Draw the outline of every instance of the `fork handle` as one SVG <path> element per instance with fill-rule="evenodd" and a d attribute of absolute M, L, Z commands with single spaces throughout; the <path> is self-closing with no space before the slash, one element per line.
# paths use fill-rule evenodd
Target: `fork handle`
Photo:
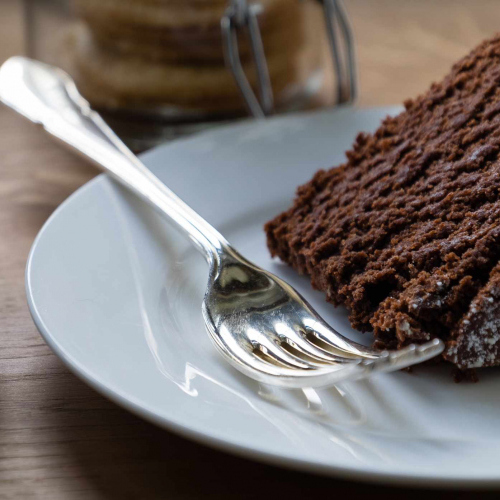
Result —
<path fill-rule="evenodd" d="M 23 57 L 16 56 L 9 59 L 0 67 L 0 100 L 35 123 L 42 125 L 47 132 L 89 159 L 99 167 L 135 193 L 158 211 L 167 216 L 189 235 L 198 248 L 212 264 L 224 250 L 230 249 L 230 245 L 222 235 L 159 180 L 125 145 L 79 93 L 73 80 L 63 71 L 55 67 Z"/>

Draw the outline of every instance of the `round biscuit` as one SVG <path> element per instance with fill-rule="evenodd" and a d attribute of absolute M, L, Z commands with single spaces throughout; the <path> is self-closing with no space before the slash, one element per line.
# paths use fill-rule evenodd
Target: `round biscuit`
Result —
<path fill-rule="evenodd" d="M 112 108 L 147 105 L 168 105 L 207 110 L 238 110 L 244 107 L 240 93 L 230 72 L 223 66 L 176 65 L 144 60 L 138 57 L 118 55 L 102 48 L 96 44 L 88 30 L 81 27 L 76 33 L 75 44 L 73 48 L 72 72 L 82 92 L 95 106 Z M 300 52 L 291 54 L 286 53 L 278 53 L 268 58 L 269 72 L 276 96 L 295 87 L 299 89 L 316 69 L 321 66 L 320 56 L 322 52 L 313 44 L 307 44 Z M 255 85 L 256 79 L 252 64 L 248 64 L 245 69 L 251 83 Z"/>

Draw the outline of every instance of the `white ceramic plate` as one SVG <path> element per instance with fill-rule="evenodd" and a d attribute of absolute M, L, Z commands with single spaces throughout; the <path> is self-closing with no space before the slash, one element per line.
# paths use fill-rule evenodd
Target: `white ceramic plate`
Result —
<path fill-rule="evenodd" d="M 414 374 L 400 373 L 381 375 L 367 381 L 348 383 L 324 390 L 288 391 L 260 386 L 236 372 L 219 357 L 205 332 L 200 308 L 207 277 L 205 261 L 180 234 L 134 197 L 102 175 L 72 195 L 48 220 L 34 243 L 27 267 L 27 294 L 32 315 L 46 342 L 74 372 L 110 399 L 158 425 L 219 448 L 274 463 L 344 477 L 404 484 L 500 486 L 500 370 L 482 372 L 480 384 L 454 384 L 448 366 L 420 367 Z M 317 169 L 340 163 L 358 130 L 373 130 L 390 109 L 356 110 L 348 109 L 233 126 L 161 147 L 146 154 L 143 160 L 164 182 L 220 230 L 244 255 L 294 284 L 332 325 L 350 338 L 369 344 L 371 336 L 358 334 L 349 327 L 344 310 L 327 305 L 322 294 L 312 291 L 308 281 L 268 256 L 262 224 L 290 205 L 296 186 L 308 180 Z"/>

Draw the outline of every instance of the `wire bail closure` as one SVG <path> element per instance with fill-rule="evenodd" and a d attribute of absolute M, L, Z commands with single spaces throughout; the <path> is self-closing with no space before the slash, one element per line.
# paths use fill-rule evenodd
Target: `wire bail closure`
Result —
<path fill-rule="evenodd" d="M 226 10 L 221 20 L 221 28 L 226 62 L 243 97 L 250 114 L 257 118 L 263 118 L 274 113 L 274 97 L 257 15 L 263 10 L 259 3 L 251 3 L 247 0 L 230 0 L 230 4 Z M 336 77 L 336 104 L 352 103 L 357 95 L 357 84 L 356 61 L 354 46 L 354 36 L 346 13 L 340 0 L 316 0 L 323 6 L 326 28 Z M 245 34 L 249 40 L 257 77 L 257 96 L 249 82 L 242 65 L 239 50 L 239 34 Z"/>
<path fill-rule="evenodd" d="M 261 118 L 273 113 L 274 109 L 273 93 L 258 21 L 258 14 L 263 10 L 259 4 L 250 4 L 245 0 L 232 0 L 221 21 L 221 25 L 226 62 L 242 94 L 249 111 L 254 117 Z M 246 32 L 249 39 L 257 76 L 257 82 L 260 101 L 255 94 L 242 66 L 239 51 L 238 32 Z"/>

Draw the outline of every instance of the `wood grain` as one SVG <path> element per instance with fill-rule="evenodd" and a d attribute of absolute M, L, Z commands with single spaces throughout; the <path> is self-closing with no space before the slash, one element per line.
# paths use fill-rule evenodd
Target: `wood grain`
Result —
<path fill-rule="evenodd" d="M 387 500 L 421 498 L 423 492 L 362 485 L 283 470 L 233 457 L 198 445 L 147 424 L 107 401 L 73 376 L 50 351 L 38 334 L 29 316 L 24 293 L 24 266 L 31 243 L 43 223 L 56 207 L 77 188 L 96 174 L 95 170 L 51 142 L 43 133 L 5 108 L 0 108 L 0 484 L 0 499 L 186 499 L 315 498 L 325 495 L 352 499 L 383 494 Z M 442 76 L 453 61 L 500 26 L 500 2 L 492 0 L 419 0 L 350 0 L 348 4 L 358 39 L 361 83 L 361 104 L 368 105 L 395 103 L 424 90 L 430 82 Z M 22 50 L 19 1 L 1 0 L 0 5 L 0 60 Z M 468 499 L 471 493 L 426 492 L 427 498 Z M 474 498 L 498 498 L 498 492 L 474 493 Z"/>

